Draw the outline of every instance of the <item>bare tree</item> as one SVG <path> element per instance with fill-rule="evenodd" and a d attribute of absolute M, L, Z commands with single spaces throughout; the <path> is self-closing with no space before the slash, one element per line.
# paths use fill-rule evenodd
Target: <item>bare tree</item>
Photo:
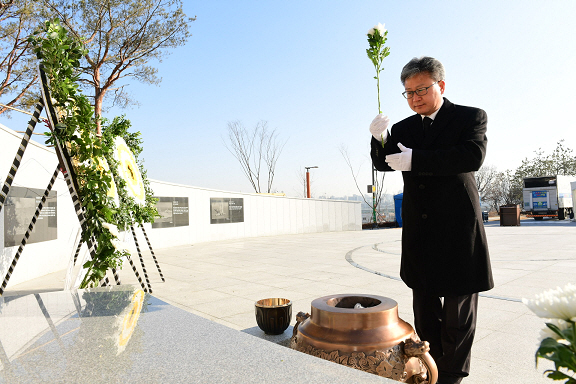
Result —
<path fill-rule="evenodd" d="M 522 204 L 522 185 L 518 185 L 514 176 L 510 170 L 503 172 L 497 172 L 489 186 L 486 187 L 483 200 L 490 204 L 491 210 L 498 211 L 500 206 L 511 204 Z"/>
<path fill-rule="evenodd" d="M 38 100 L 39 95 L 30 92 L 32 86 L 36 84 L 38 76 L 36 66 L 36 57 L 29 48 L 30 44 L 27 40 L 39 22 L 38 14 L 39 8 L 37 2 L 30 0 L 22 0 L 15 3 L 11 1 L 1 1 L 0 6 L 0 95 L 3 104 L 9 107 L 28 107 Z M 4 113 L 9 114 L 10 109 L 4 106 L 0 106 L 0 114 Z"/>
<path fill-rule="evenodd" d="M 377 212 L 382 201 L 385 172 L 380 172 L 382 178 L 378 178 L 378 173 L 376 170 L 376 175 L 374 178 L 376 193 L 376 197 L 375 201 L 369 201 L 365 198 L 365 194 L 360 188 L 358 184 L 358 175 L 360 171 L 360 167 L 355 171 L 351 160 L 346 147 L 342 144 L 339 148 L 339 150 L 349 168 L 356 186 L 365 203 L 373 210 L 376 209 Z M 372 222 L 375 220 L 372 216 Z"/>
<path fill-rule="evenodd" d="M 183 13 L 181 0 L 136 0 L 128 2 L 124 0 L 43 0 L 44 4 L 56 15 L 75 37 L 82 41 L 88 50 L 81 70 L 85 75 L 80 81 L 88 87 L 93 89 L 95 116 L 101 116 L 105 98 L 111 92 L 113 99 L 111 106 L 118 105 L 124 107 L 130 104 L 137 104 L 126 92 L 126 78 L 132 78 L 146 84 L 159 84 L 161 79 L 156 76 L 157 69 L 148 64 L 153 59 L 160 61 L 167 54 L 169 48 L 175 48 L 186 43 L 189 36 L 189 23 L 196 19 L 189 18 Z M 98 123 L 98 135 L 101 129 Z"/>
<path fill-rule="evenodd" d="M 276 129 L 269 130 L 267 121 L 262 121 L 258 122 L 252 131 L 247 130 L 240 121 L 228 122 L 228 142 L 224 141 L 226 147 L 239 162 L 245 175 L 254 189 L 256 193 L 262 193 L 261 183 L 265 183 L 265 193 L 272 193 L 273 183 L 277 161 L 282 151 L 286 141 L 280 141 Z"/>
<path fill-rule="evenodd" d="M 495 178 L 498 172 L 495 166 L 489 165 L 483 165 L 479 170 L 475 172 L 475 176 L 477 188 L 480 196 L 484 196 L 486 192 Z"/>

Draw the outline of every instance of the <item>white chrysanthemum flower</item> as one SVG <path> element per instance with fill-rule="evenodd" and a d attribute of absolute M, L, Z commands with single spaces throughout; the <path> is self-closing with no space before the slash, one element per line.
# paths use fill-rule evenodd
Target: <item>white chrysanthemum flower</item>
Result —
<path fill-rule="evenodd" d="M 536 295 L 535 299 L 522 299 L 523 303 L 529 307 L 536 315 L 543 318 L 569 320 L 576 319 L 576 285 L 570 283 L 562 288 L 552 289 Z"/>
<path fill-rule="evenodd" d="M 114 139 L 115 145 L 114 155 L 118 163 L 118 170 L 120 175 L 126 183 L 126 191 L 130 197 L 133 197 L 136 203 L 142 206 L 146 204 L 146 198 L 145 189 L 140 171 L 133 155 L 131 151 L 125 142 L 121 137 L 117 137 Z"/>
<path fill-rule="evenodd" d="M 381 37 L 383 37 L 386 31 L 384 24 L 378 23 L 378 24 L 369 30 L 367 34 L 370 35 L 374 35 L 375 31 L 378 30 Z"/>
<path fill-rule="evenodd" d="M 120 205 L 119 197 L 114 177 L 110 170 L 109 166 L 105 158 L 101 157 L 97 159 L 98 161 L 98 165 L 108 173 L 112 180 L 111 181 L 111 185 L 107 192 L 107 196 L 111 197 L 113 201 L 115 207 L 119 207 Z"/>
<path fill-rule="evenodd" d="M 112 238 L 111 243 L 116 250 L 119 251 L 127 251 L 128 249 L 127 245 L 123 242 L 117 239 L 113 239 Z"/>
<path fill-rule="evenodd" d="M 119 237 L 119 233 L 118 229 L 116 225 L 104 222 L 102 225 L 104 228 L 108 229 L 111 234 L 115 237 L 117 238 Z"/>
<path fill-rule="evenodd" d="M 544 340 L 546 338 L 552 338 L 556 340 L 562 340 L 559 335 L 558 335 L 546 326 L 540 331 L 540 341 Z M 559 319 L 550 319 L 545 323 L 550 323 L 557 326 L 561 331 L 562 331 L 568 328 L 571 324 L 563 320 Z"/>

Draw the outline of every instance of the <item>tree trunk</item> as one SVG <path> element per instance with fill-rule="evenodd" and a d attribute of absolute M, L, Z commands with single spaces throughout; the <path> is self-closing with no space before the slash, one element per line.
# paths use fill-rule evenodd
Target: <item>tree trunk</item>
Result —
<path fill-rule="evenodd" d="M 102 108 L 104 96 L 106 91 L 99 88 L 99 72 L 96 72 L 94 77 L 96 81 L 95 92 L 94 104 L 94 108 L 96 123 L 96 127 L 97 131 L 96 133 L 99 138 L 102 134 L 101 129 L 101 123 L 100 118 L 102 114 Z"/>

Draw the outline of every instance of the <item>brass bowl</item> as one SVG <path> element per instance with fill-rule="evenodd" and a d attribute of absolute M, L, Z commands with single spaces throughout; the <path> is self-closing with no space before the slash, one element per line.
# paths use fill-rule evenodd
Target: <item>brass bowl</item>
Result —
<path fill-rule="evenodd" d="M 261 329 L 267 334 L 276 335 L 282 334 L 288 327 L 290 325 L 292 313 L 292 304 L 290 300 L 282 298 L 268 298 L 260 300 L 255 303 L 255 308 L 256 320 L 259 327 Z"/>

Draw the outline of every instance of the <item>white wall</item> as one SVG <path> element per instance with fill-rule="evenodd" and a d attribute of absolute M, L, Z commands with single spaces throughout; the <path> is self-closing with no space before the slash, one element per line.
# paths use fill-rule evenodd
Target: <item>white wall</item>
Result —
<path fill-rule="evenodd" d="M 206 189 L 152 180 L 151 185 L 156 196 L 171 197 L 188 197 L 189 205 L 189 226 L 183 227 L 152 229 L 148 224 L 146 230 L 154 247 L 162 247 L 245 237 L 270 236 L 274 235 L 334 231 L 361 230 L 360 202 L 350 201 L 320 200 L 230 192 Z M 210 224 L 210 198 L 243 198 L 244 223 Z"/>
<path fill-rule="evenodd" d="M 221 191 L 175 184 L 161 181 L 151 180 L 151 185 L 156 196 L 171 197 L 188 197 L 189 209 L 189 225 L 182 227 L 152 229 L 149 224 L 145 227 L 154 249 L 180 245 L 237 238 L 334 231 L 361 230 L 361 202 L 295 198 Z M 68 262 L 74 250 L 74 242 L 79 231 L 79 224 L 63 178 L 60 174 L 52 190 L 57 191 L 58 240 L 27 244 L 10 280 L 9 286 L 67 268 Z M 12 185 L 45 190 L 57 164 L 57 160 L 54 150 L 31 141 L 25 153 L 20 167 Z M 243 198 L 244 223 L 210 224 L 210 198 Z M 0 189 L 5 180 L 23 136 L 0 124 Z M 4 247 L 4 209 L 0 214 L 0 278 L 3 278 L 19 247 Z M 148 249 L 143 238 L 139 240 L 141 249 Z M 36 129 L 41 132 L 45 130 L 43 126 Z"/>

